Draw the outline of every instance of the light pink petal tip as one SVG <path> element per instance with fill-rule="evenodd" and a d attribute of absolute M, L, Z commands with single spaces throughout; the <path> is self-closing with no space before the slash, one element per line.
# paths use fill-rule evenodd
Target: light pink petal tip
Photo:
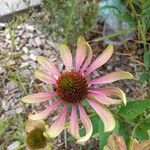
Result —
<path fill-rule="evenodd" d="M 93 53 L 91 48 L 89 44 L 86 42 L 86 44 L 88 55 L 81 69 L 82 74 L 87 68 L 90 64 L 92 59 Z"/>
<path fill-rule="evenodd" d="M 127 102 L 125 93 L 120 89 L 118 88 L 92 88 L 94 89 L 90 89 L 89 92 L 95 94 L 96 94 L 97 99 L 101 101 L 100 102 L 104 100 L 105 98 L 100 97 L 103 96 L 105 97 L 110 96 L 114 96 L 119 98 L 115 99 L 117 98 L 113 99 L 111 97 L 108 101 L 108 105 L 111 104 L 115 104 L 119 103 L 118 104 L 123 101 L 123 102 L 125 106 Z"/>
<path fill-rule="evenodd" d="M 68 107 L 68 103 L 67 105 L 66 103 L 63 109 L 59 114 L 56 120 L 48 130 L 47 134 L 51 137 L 49 138 L 55 138 L 56 137 L 63 131 L 66 119 Z"/>
<path fill-rule="evenodd" d="M 60 104 L 60 103 L 63 101 L 59 100 L 57 101 L 56 101 L 51 105 L 44 110 L 33 115 L 29 115 L 29 119 L 35 120 L 46 119 L 49 115 L 52 111 L 53 113 L 53 110 L 57 108 Z"/>
<path fill-rule="evenodd" d="M 80 137 L 79 132 L 78 116 L 77 113 L 77 105 L 76 104 L 72 104 L 72 109 L 70 119 L 70 125 L 69 132 L 77 139 Z"/>
<path fill-rule="evenodd" d="M 41 65 L 45 70 L 51 74 L 52 74 L 57 77 L 61 74 L 60 73 L 58 69 L 56 67 L 48 58 L 41 56 L 37 56 L 37 60 L 40 65 L 41 63 Z"/>
<path fill-rule="evenodd" d="M 105 107 L 99 104 L 98 104 L 95 102 L 89 99 L 88 98 L 88 102 L 93 108 L 99 116 L 103 122 L 104 124 L 104 126 L 105 132 L 112 131 L 114 129 L 115 125 L 115 121 L 113 116 L 109 110 Z"/>
<path fill-rule="evenodd" d="M 92 124 L 90 120 L 83 107 L 80 103 L 79 106 L 78 104 L 79 110 L 81 121 L 86 131 L 86 135 L 82 137 L 79 138 L 76 143 L 81 144 L 85 144 L 86 141 L 89 140 L 90 136 L 91 137 L 93 130 Z"/>
<path fill-rule="evenodd" d="M 90 73 L 91 73 L 95 70 L 100 67 L 104 64 L 109 60 L 113 53 L 113 45 L 111 44 L 109 44 L 102 54 L 93 62 L 89 68 L 86 73 L 86 76 L 90 75 Z"/>
<path fill-rule="evenodd" d="M 85 58 L 86 54 L 86 41 L 85 40 L 81 35 L 78 39 L 77 44 L 76 59 L 76 69 L 78 72 Z"/>
<path fill-rule="evenodd" d="M 121 150 L 127 150 L 126 144 L 124 138 L 121 136 L 117 137 L 116 138 L 117 143 L 118 141 L 118 145 L 120 149 Z"/>
<path fill-rule="evenodd" d="M 97 94 L 98 93 L 89 92 L 89 98 L 93 100 L 98 102 L 99 103 L 109 106 L 112 105 L 119 104 L 122 102 L 120 100 L 116 100 L 108 97 L 105 95 L 101 93 Z"/>
<path fill-rule="evenodd" d="M 25 103 L 37 103 L 44 102 L 56 96 L 56 93 L 54 92 L 48 92 L 46 93 L 38 93 L 29 95 L 22 98 L 22 101 Z"/>
<path fill-rule="evenodd" d="M 116 72 L 110 73 L 100 77 L 94 79 L 88 82 L 90 84 L 104 84 L 113 82 L 123 79 L 133 79 L 133 75 L 128 72 L 124 71 L 118 71 Z"/>
<path fill-rule="evenodd" d="M 36 70 L 34 74 L 35 77 L 44 82 L 48 84 L 55 84 L 56 82 L 56 80 L 49 74 L 45 72 L 40 70 Z"/>
<path fill-rule="evenodd" d="M 60 48 L 60 54 L 64 64 L 67 70 L 70 71 L 72 68 L 72 55 L 70 50 L 68 46 L 64 44 L 61 44 L 59 50 Z"/>

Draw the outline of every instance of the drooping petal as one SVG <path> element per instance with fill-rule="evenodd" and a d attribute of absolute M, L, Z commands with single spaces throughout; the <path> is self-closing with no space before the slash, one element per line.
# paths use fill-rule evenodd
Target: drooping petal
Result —
<path fill-rule="evenodd" d="M 88 98 L 88 102 L 93 108 L 99 116 L 103 122 L 104 124 L 104 128 L 106 132 L 111 131 L 114 129 L 115 125 L 115 121 L 113 116 L 109 110 L 105 107 L 99 104 L 98 104 L 95 102 L 89 99 Z"/>
<path fill-rule="evenodd" d="M 149 147 L 150 149 L 150 140 L 145 140 L 141 142 L 141 146 L 142 150 L 148 150 Z"/>
<path fill-rule="evenodd" d="M 104 64 L 109 60 L 113 53 L 113 45 L 111 44 L 109 44 L 102 54 L 93 62 L 89 68 L 86 73 L 86 77 L 87 76 L 95 70 L 100 67 Z"/>
<path fill-rule="evenodd" d="M 55 84 L 56 82 L 56 80 L 51 76 L 49 76 L 51 75 L 45 72 L 40 70 L 36 70 L 34 74 L 35 77 L 44 82 L 48 84 Z"/>
<path fill-rule="evenodd" d="M 116 135 L 115 138 L 118 144 L 120 150 L 127 150 L 126 144 L 124 138 L 121 136 L 117 137 Z"/>
<path fill-rule="evenodd" d="M 79 107 L 79 111 L 81 120 L 82 123 L 85 128 L 86 132 L 86 135 L 82 137 L 80 137 L 77 141 L 78 144 L 83 144 L 91 137 L 93 130 L 92 124 L 83 107 L 80 103 L 78 106 Z"/>
<path fill-rule="evenodd" d="M 75 138 L 79 138 L 79 127 L 78 120 L 77 109 L 77 105 L 76 104 L 72 104 L 72 109 L 70 119 L 70 126 L 69 131 Z"/>
<path fill-rule="evenodd" d="M 56 93 L 54 92 L 48 92 L 46 93 L 37 93 L 26 96 L 22 98 L 22 101 L 25 103 L 37 103 L 44 102 L 56 96 Z"/>
<path fill-rule="evenodd" d="M 92 93 L 92 91 L 90 94 L 90 91 L 88 97 L 93 100 L 98 102 L 99 103 L 109 106 L 111 105 L 120 104 L 121 102 L 122 101 L 110 98 L 103 94 Z"/>
<path fill-rule="evenodd" d="M 65 65 L 67 70 L 70 71 L 72 68 L 72 55 L 70 50 L 68 46 L 64 44 L 61 44 L 60 47 L 60 54 L 64 64 Z"/>
<path fill-rule="evenodd" d="M 126 106 L 126 101 L 127 103 L 126 99 L 126 95 L 125 94 L 121 89 L 117 88 L 93 88 L 89 90 L 89 92 L 97 94 L 101 94 L 99 95 L 103 94 L 107 96 L 112 96 L 119 97 L 122 102 L 123 100 L 123 102 Z"/>
<path fill-rule="evenodd" d="M 133 150 L 143 150 L 141 146 L 137 140 L 135 139 L 131 139 L 130 148 L 128 149 Z"/>
<path fill-rule="evenodd" d="M 62 101 L 61 100 L 57 100 L 59 101 L 56 101 L 51 105 L 44 110 L 33 115 L 29 115 L 29 119 L 35 120 L 46 119 L 52 111 L 58 107 Z"/>
<path fill-rule="evenodd" d="M 34 129 L 37 128 L 41 128 L 44 132 L 46 128 L 46 125 L 44 121 L 42 120 L 35 120 L 37 121 L 33 120 L 28 119 L 28 120 L 25 121 L 25 131 L 26 133 L 30 132 Z"/>
<path fill-rule="evenodd" d="M 82 74 L 90 64 L 92 59 L 93 53 L 91 48 L 89 44 L 86 42 L 86 45 L 88 53 L 87 59 L 85 61 L 81 69 Z"/>
<path fill-rule="evenodd" d="M 100 77 L 96 78 L 87 82 L 90 84 L 104 84 L 113 82 L 123 79 L 133 79 L 133 75 L 128 72 L 124 71 L 119 71 L 111 73 L 110 73 Z"/>
<path fill-rule="evenodd" d="M 86 54 L 86 44 L 85 40 L 81 35 L 78 39 L 77 44 L 76 59 L 76 69 L 78 72 L 85 58 Z"/>
<path fill-rule="evenodd" d="M 104 148 L 104 150 L 127 150 L 126 144 L 123 137 L 121 136 L 110 135 L 108 139 L 108 143 Z"/>
<path fill-rule="evenodd" d="M 48 130 L 47 134 L 51 137 L 49 138 L 55 138 L 56 137 L 63 131 L 66 119 L 68 107 L 68 103 L 67 105 L 66 103 L 63 109 L 59 114 L 56 120 Z"/>
<path fill-rule="evenodd" d="M 42 56 L 37 56 L 37 60 L 39 64 L 41 64 L 42 67 L 51 74 L 53 74 L 53 75 L 58 77 L 60 74 L 59 70 L 58 70 L 54 64 L 47 58 Z"/>

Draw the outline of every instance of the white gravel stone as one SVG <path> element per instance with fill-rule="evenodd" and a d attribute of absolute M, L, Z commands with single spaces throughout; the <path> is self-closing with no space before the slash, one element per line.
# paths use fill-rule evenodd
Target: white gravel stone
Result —
<path fill-rule="evenodd" d="M 22 62 L 20 66 L 20 68 L 23 68 L 29 65 L 29 62 Z"/>
<path fill-rule="evenodd" d="M 35 54 L 33 55 L 37 56 L 43 53 L 43 51 L 39 48 L 35 48 L 37 49 L 30 50 L 30 54 Z"/>
<path fill-rule="evenodd" d="M 17 87 L 17 83 L 13 81 L 11 81 L 7 83 L 6 86 L 9 91 L 15 90 Z"/>
<path fill-rule="evenodd" d="M 10 40 L 10 36 L 11 37 L 9 33 L 8 33 L 5 35 L 6 39 Z"/>
<path fill-rule="evenodd" d="M 22 36 L 24 32 L 24 30 L 19 30 L 17 36 L 22 37 Z"/>
<path fill-rule="evenodd" d="M 0 30 L 4 29 L 6 25 L 4 24 L 6 23 L 0 23 Z"/>
<path fill-rule="evenodd" d="M 25 28 L 29 31 L 32 32 L 36 31 L 35 30 L 34 26 L 27 24 L 25 24 Z"/>
<path fill-rule="evenodd" d="M 5 101 L 2 101 L 2 107 L 6 112 L 9 108 L 8 102 L 7 104 Z"/>
<path fill-rule="evenodd" d="M 15 150 L 20 144 L 20 142 L 18 141 L 13 142 L 12 144 L 7 147 L 7 150 Z"/>
<path fill-rule="evenodd" d="M 23 110 L 23 108 L 21 107 L 17 107 L 19 108 L 15 108 L 17 109 L 15 110 L 17 114 L 20 114 Z"/>
<path fill-rule="evenodd" d="M 42 45 L 43 45 L 40 37 L 36 37 L 35 40 L 36 45 L 39 47 Z"/>
<path fill-rule="evenodd" d="M 0 74 L 4 73 L 6 70 L 2 67 L 0 65 Z"/>
<path fill-rule="evenodd" d="M 30 65 L 32 68 L 33 69 L 37 69 L 37 65 L 33 60 L 32 62 L 31 60 Z"/>
<path fill-rule="evenodd" d="M 22 49 L 25 54 L 27 54 L 29 51 L 27 47 L 23 47 Z"/>
<path fill-rule="evenodd" d="M 33 53 L 31 54 L 30 54 L 29 58 L 35 61 L 36 61 L 36 57 Z"/>
<path fill-rule="evenodd" d="M 37 47 L 37 45 L 34 40 L 35 39 L 30 38 L 32 39 L 29 39 L 30 48 L 31 47 Z"/>
<path fill-rule="evenodd" d="M 24 60 L 28 60 L 29 58 L 29 56 L 25 54 L 26 55 L 22 55 L 21 58 Z"/>

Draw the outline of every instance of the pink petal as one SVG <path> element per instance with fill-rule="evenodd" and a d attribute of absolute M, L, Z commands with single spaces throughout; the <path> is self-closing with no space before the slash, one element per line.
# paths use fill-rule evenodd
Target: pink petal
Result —
<path fill-rule="evenodd" d="M 93 62 L 89 68 L 86 73 L 86 77 L 87 76 L 95 70 L 100 67 L 104 64 L 109 60 L 113 53 L 113 45 L 111 44 L 109 44 L 102 54 Z"/>
<path fill-rule="evenodd" d="M 50 128 L 48 130 L 48 134 L 50 137 L 51 138 L 55 138 L 56 137 L 63 131 L 66 119 L 68 107 L 68 103 L 67 105 L 66 103 L 63 109 L 59 114 L 57 118 Z"/>
<path fill-rule="evenodd" d="M 77 105 L 76 104 L 72 104 L 72 109 L 70 119 L 70 127 L 69 131 L 75 138 L 79 138 L 79 127 L 78 120 L 77 109 Z"/>
<path fill-rule="evenodd" d="M 61 100 L 57 100 L 59 101 L 56 101 L 51 105 L 44 110 L 33 115 L 29 115 L 29 119 L 35 120 L 46 119 L 49 115 L 50 113 L 54 111 L 54 109 L 55 109 L 59 106 L 62 101 Z"/>
<path fill-rule="evenodd" d="M 131 140 L 130 147 L 129 147 L 131 150 L 144 150 L 144 149 L 142 149 L 141 145 L 139 143 L 136 139 L 133 139 Z M 146 150 L 146 149 L 145 149 Z"/>
<path fill-rule="evenodd" d="M 109 106 L 110 105 L 119 104 L 122 102 L 120 100 L 116 100 L 108 97 L 105 95 L 101 93 L 102 94 L 98 93 L 100 94 L 90 92 L 88 97 L 93 100 L 97 101 L 99 103 Z"/>
<path fill-rule="evenodd" d="M 37 103 L 44 102 L 56 96 L 56 93 L 54 92 L 48 92 L 46 93 L 37 93 L 26 96 L 22 98 L 22 101 L 25 103 Z"/>
<path fill-rule="evenodd" d="M 124 139 L 121 135 L 120 137 L 116 137 L 116 141 L 118 142 L 119 148 L 121 150 L 127 150 L 126 144 Z"/>
<path fill-rule="evenodd" d="M 108 109 L 100 104 L 98 104 L 95 102 L 89 99 L 88 98 L 88 102 L 93 108 L 99 116 L 103 122 L 104 124 L 105 132 L 112 131 L 114 129 L 115 125 L 115 121 L 113 116 Z"/>
<path fill-rule="evenodd" d="M 81 35 L 78 39 L 77 45 L 76 58 L 76 69 L 78 72 L 85 58 L 86 54 L 86 44 L 85 40 Z"/>
<path fill-rule="evenodd" d="M 141 149 L 144 150 L 148 150 L 149 147 L 150 149 L 150 139 L 148 140 L 146 140 L 142 141 L 140 145 L 141 145 Z"/>
<path fill-rule="evenodd" d="M 72 68 L 72 55 L 70 50 L 68 46 L 64 44 L 61 44 L 60 47 L 60 54 L 64 64 L 65 65 L 67 70 L 70 71 Z"/>
<path fill-rule="evenodd" d="M 92 89 L 89 90 L 89 91 L 96 94 L 103 94 L 107 96 L 116 96 L 120 98 L 123 102 L 126 106 L 127 101 L 126 100 L 126 96 L 124 92 L 122 90 L 118 88 L 97 88 L 99 89 L 94 88 Z"/>
<path fill-rule="evenodd" d="M 36 70 L 34 74 L 35 77 L 44 82 L 48 84 L 55 84 L 56 82 L 56 80 L 49 74 L 45 72 L 40 70 Z"/>
<path fill-rule="evenodd" d="M 81 69 L 82 74 L 90 64 L 92 59 L 93 53 L 91 48 L 89 44 L 86 42 L 88 53 L 88 55 L 86 60 Z"/>
<path fill-rule="evenodd" d="M 104 84 L 113 82 L 123 79 L 133 79 L 133 75 L 128 72 L 124 71 L 118 71 L 116 72 L 110 73 L 106 75 L 96 78 L 88 82 L 90 84 Z"/>
<path fill-rule="evenodd" d="M 49 72 L 50 74 L 54 74 L 53 75 L 58 77 L 60 74 L 59 70 L 58 70 L 54 64 L 48 59 L 47 58 L 42 56 L 38 56 L 37 59 L 37 60 L 45 70 Z"/>
<path fill-rule="evenodd" d="M 89 141 L 90 136 L 91 137 L 93 130 L 92 124 L 83 107 L 81 104 L 78 105 L 80 114 L 81 121 L 83 125 L 84 126 L 86 131 L 86 135 L 82 137 L 80 137 L 77 141 L 78 144 L 84 144 L 88 139 Z"/>
<path fill-rule="evenodd" d="M 122 136 L 118 136 L 110 135 L 108 139 L 108 143 L 104 148 L 104 150 L 127 150 L 126 145 L 126 144 L 123 137 Z"/>

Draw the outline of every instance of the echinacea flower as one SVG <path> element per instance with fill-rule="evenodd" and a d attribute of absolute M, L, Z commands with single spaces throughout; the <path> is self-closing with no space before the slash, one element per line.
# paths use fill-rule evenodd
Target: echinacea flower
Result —
<path fill-rule="evenodd" d="M 118 136 L 112 135 L 108 138 L 108 143 L 104 148 L 104 150 L 128 150 L 124 139 L 122 136 Z M 135 139 L 131 139 L 130 145 L 129 146 L 129 150 L 149 150 L 150 148 L 150 140 L 144 140 L 140 142 Z"/>
<path fill-rule="evenodd" d="M 43 120 L 34 121 L 32 120 L 27 120 L 25 124 L 26 139 L 25 141 L 28 149 L 31 150 L 51 150 L 50 139 L 45 136 L 44 133 L 46 132 L 47 126 Z"/>
<path fill-rule="evenodd" d="M 93 86 L 98 84 L 102 85 L 106 83 L 111 83 L 123 79 L 132 79 L 133 77 L 130 73 L 123 71 L 119 71 L 115 72 L 92 79 L 91 80 L 89 76 L 93 73 L 93 71 L 105 64 L 109 60 L 112 55 L 113 51 L 113 46 L 111 43 L 104 51 L 96 60 L 91 63 L 92 57 L 92 52 L 91 48 L 88 44 L 83 37 L 79 37 L 77 44 L 77 49 L 75 59 L 75 66 L 74 63 L 71 52 L 67 45 L 64 44 L 60 45 L 60 55 L 62 59 L 65 66 L 65 70 L 59 71 L 55 65 L 51 61 L 46 58 L 42 56 L 38 56 L 37 60 L 43 69 L 35 71 L 35 77 L 44 82 L 48 84 L 52 84 L 55 90 L 45 93 L 40 93 L 32 94 L 23 98 L 22 101 L 28 103 L 37 103 L 44 102 L 53 98 L 56 98 L 55 102 L 44 110 L 38 113 L 29 116 L 29 118 L 34 120 L 43 119 L 47 118 L 54 110 L 63 104 L 63 107 L 57 118 L 48 130 L 48 135 L 52 138 L 56 137 L 63 131 L 67 116 L 68 112 L 68 106 L 70 105 L 72 108 L 70 118 L 70 123 L 69 132 L 77 139 L 77 143 L 81 144 L 88 140 L 91 137 L 93 129 L 92 124 L 82 104 L 85 99 L 96 112 L 104 123 L 104 128 L 106 132 L 114 129 L 115 125 L 115 121 L 112 115 L 106 106 L 117 104 L 121 103 L 123 101 L 126 105 L 126 98 L 124 93 L 121 89 L 112 87 L 108 88 L 97 88 Z M 86 131 L 86 136 L 81 137 L 79 133 L 78 114 L 78 110 L 80 117 L 81 121 Z M 113 96 L 120 98 L 118 99 L 114 99 L 110 97 Z"/>

